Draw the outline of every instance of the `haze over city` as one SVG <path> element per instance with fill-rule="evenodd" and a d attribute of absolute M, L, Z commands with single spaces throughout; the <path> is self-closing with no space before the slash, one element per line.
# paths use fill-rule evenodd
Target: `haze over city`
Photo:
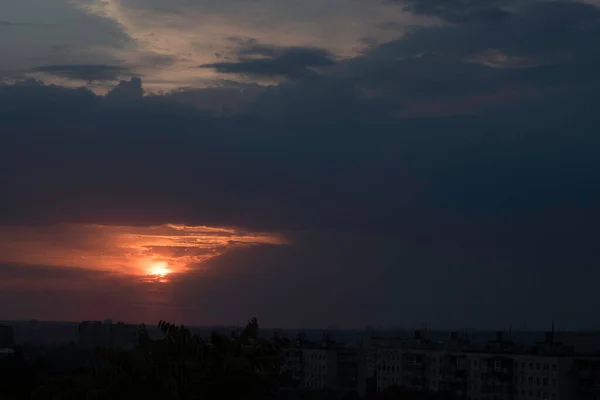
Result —
<path fill-rule="evenodd" d="M 553 322 L 561 329 L 600 329 L 596 290 L 600 257 L 596 251 L 600 217 L 600 112 L 600 1 L 532 0 L 169 0 L 1 0 L 0 11 L 0 320 L 78 321 L 111 319 L 135 323 L 168 320 L 191 325 L 235 325 L 257 315 L 264 327 L 301 328 L 362 328 L 368 325 L 415 327 L 424 322 L 436 329 L 548 329 Z"/>

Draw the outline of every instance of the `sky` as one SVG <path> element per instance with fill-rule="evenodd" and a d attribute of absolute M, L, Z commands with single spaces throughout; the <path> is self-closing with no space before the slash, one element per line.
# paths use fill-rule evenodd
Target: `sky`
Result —
<path fill-rule="evenodd" d="M 268 327 L 345 328 L 380 326 L 499 329 L 508 328 L 547 329 L 553 322 L 562 329 L 600 329 L 595 315 L 600 303 L 596 293 L 600 261 L 596 243 L 600 228 L 600 112 L 600 1 L 516 0 L 3 0 L 0 7 L 0 319 L 78 320 L 105 319 L 152 323 L 162 319 L 193 325 L 242 324 L 253 316 Z"/>

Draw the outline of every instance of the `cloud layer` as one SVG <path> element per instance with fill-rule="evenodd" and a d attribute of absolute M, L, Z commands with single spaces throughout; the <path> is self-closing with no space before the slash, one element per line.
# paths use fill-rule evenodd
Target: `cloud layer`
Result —
<path fill-rule="evenodd" d="M 35 236 L 36 226 L 111 226 L 144 236 L 151 225 L 231 227 L 233 237 L 209 259 L 202 245 L 180 252 L 177 232 L 169 231 L 164 243 L 145 245 L 150 257 L 185 258 L 191 270 L 154 289 L 161 304 L 144 312 L 151 318 L 168 309 L 186 321 L 210 323 L 244 320 L 248 314 L 265 316 L 270 325 L 318 325 L 361 326 L 368 323 L 413 324 L 424 321 L 446 327 L 520 324 L 541 327 L 553 319 L 567 326 L 591 327 L 593 323 L 571 313 L 575 303 L 583 314 L 596 308 L 592 285 L 597 278 L 593 239 L 598 233 L 600 178 L 598 126 L 600 52 L 595 44 L 600 34 L 600 8 L 577 2 L 377 2 L 367 10 L 384 9 L 423 22 L 418 26 L 402 25 L 393 40 L 362 33 L 362 47 L 346 54 L 334 41 L 300 36 L 310 19 L 299 14 L 303 29 L 293 37 L 251 40 L 233 28 L 211 52 L 212 59 L 193 56 L 181 61 L 193 34 L 173 43 L 175 31 L 189 32 L 181 10 L 198 10 L 185 2 L 175 2 L 163 11 L 149 11 L 150 0 L 90 3 L 86 13 L 112 21 L 137 42 L 135 55 L 163 59 L 164 75 L 145 68 L 143 79 L 129 76 L 104 95 L 95 90 L 46 84 L 30 79 L 0 86 L 0 219 L 7 244 L 18 230 L 26 231 L 25 247 Z M 105 291 L 131 305 L 121 318 L 133 318 L 138 303 L 121 288 L 145 288 L 128 278 L 60 277 L 70 279 L 71 297 L 93 305 L 102 294 L 106 278 L 115 285 Z M 85 62 L 44 63 L 47 72 L 98 81 L 140 71 L 127 64 Z M 9 276 L 26 264 L 43 276 L 56 264 L 16 256 L 26 251 L 16 250 L 0 273 Z M 141 15 L 147 13 L 150 22 L 159 12 L 172 16 L 155 29 L 165 43 L 153 41 Z M 182 89 L 160 95 L 146 88 L 164 81 L 186 82 Z M 249 26 L 287 9 L 257 8 L 248 20 Z M 32 313 L 36 304 L 24 301 L 25 286 L 6 295 Z M 238 21 L 236 12 L 224 2 L 211 13 Z M 216 82 L 211 87 L 195 87 L 200 69 Z M 88 282 L 96 291 L 88 296 L 76 291 L 77 281 Z M 250 247 L 227 246 L 249 236 L 258 244 Z M 391 22 L 373 10 L 372 27 Z M 38 302 L 55 289 L 38 285 Z M 326 4 L 325 9 L 350 26 L 347 13 L 338 14 Z M 283 77 L 277 85 L 263 86 L 262 78 Z M 109 304 L 98 308 L 97 313 L 112 314 L 116 308 Z M 279 234 L 289 239 L 289 245 L 273 245 Z M 246 232 L 272 232 L 256 238 Z M 65 249 L 78 241 L 71 234 Z M 119 65 L 119 71 L 100 66 Z M 23 286 L 31 278 L 18 277 Z M 144 300 L 152 296 L 139 289 Z"/>
<path fill-rule="evenodd" d="M 242 49 L 238 52 L 239 61 L 235 62 L 222 62 L 202 65 L 201 68 L 212 68 L 221 73 L 248 75 L 258 77 L 273 77 L 300 78 L 315 73 L 314 68 L 333 66 L 335 63 L 333 56 L 326 50 L 317 48 L 308 48 L 298 47 L 280 48 L 271 46 L 251 45 L 246 48 Z"/>
<path fill-rule="evenodd" d="M 71 224 L 39 227 L 7 227 L 0 231 L 0 245 L 1 261 L 16 264 L 24 264 L 54 266 L 62 268 L 80 268 L 120 275 L 145 276 L 151 273 L 157 263 L 163 266 L 173 273 L 183 273 L 232 248 L 261 244 L 286 244 L 285 238 L 274 235 L 237 232 L 233 229 L 175 225 L 147 226 L 143 227 Z"/>

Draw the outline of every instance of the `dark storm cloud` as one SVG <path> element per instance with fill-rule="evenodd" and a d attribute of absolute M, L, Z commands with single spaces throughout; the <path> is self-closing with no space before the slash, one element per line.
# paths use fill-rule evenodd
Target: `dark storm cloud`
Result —
<path fill-rule="evenodd" d="M 123 77 L 134 75 L 127 68 L 111 65 L 48 65 L 34 68 L 30 72 L 40 72 L 70 79 L 82 80 L 90 82 L 93 81 L 113 81 Z"/>
<path fill-rule="evenodd" d="M 123 82 L 105 99 L 86 91 L 44 86 L 31 82 L 1 88 L 2 111 L 3 135 L 6 171 L 15 171 L 3 178 L 12 189 L 2 201 L 17 208 L 3 217 L 7 220 L 24 217 L 54 219 L 63 215 L 92 220 L 100 215 L 115 221 L 122 218 L 139 223 L 168 219 L 252 226 L 305 227 L 317 226 L 398 227 L 433 208 L 449 204 L 468 214 L 525 208 L 537 202 L 595 190 L 582 182 L 577 190 L 562 192 L 558 187 L 575 184 L 537 174 L 530 157 L 534 153 L 551 170 L 567 168 L 560 176 L 593 174 L 584 167 L 597 143 L 589 129 L 598 118 L 588 109 L 597 99 L 593 48 L 583 46 L 596 36 L 598 9 L 575 3 L 551 3 L 534 9 L 545 16 L 564 14 L 571 23 L 562 27 L 564 47 L 577 52 L 573 58 L 533 68 L 492 68 L 463 59 L 487 46 L 474 44 L 487 35 L 464 35 L 464 41 L 471 40 L 472 51 L 448 50 L 448 54 L 406 57 L 410 43 L 434 43 L 468 28 L 462 27 L 420 29 L 404 39 L 378 46 L 372 53 L 344 63 L 338 74 L 302 80 L 263 91 L 248 112 L 223 119 L 160 96 L 143 99 L 140 79 Z M 420 115 L 435 114 L 438 100 L 444 108 L 458 107 L 458 113 L 484 113 L 486 117 L 401 120 L 392 117 L 418 108 Z M 241 54 L 277 57 L 289 50 L 255 45 L 241 50 Z M 536 34 L 516 36 L 522 49 L 545 54 Z M 537 29 L 550 31 L 558 26 L 555 18 L 542 18 Z M 530 8 L 516 18 L 525 21 L 537 20 Z M 569 127 L 575 115 L 581 129 L 574 138 Z M 545 153 L 537 154 L 541 134 L 548 146 Z M 25 144 L 39 141 L 44 142 L 43 153 Z M 52 133 L 38 138 L 40 129 Z M 484 191 L 474 190 L 480 185 L 490 185 Z M 26 208 L 27 203 L 47 205 Z M 120 98 L 126 102 L 107 101 Z"/>
<path fill-rule="evenodd" d="M 507 19 L 513 14 L 504 8 L 514 3 L 513 1 L 501 0 L 388 0 L 391 2 L 403 5 L 405 10 L 420 15 L 437 17 L 443 20 L 454 23 L 479 22 L 495 22 Z"/>
<path fill-rule="evenodd" d="M 245 319 L 247 315 L 257 315 L 264 326 L 302 327 L 306 328 L 349 327 L 362 328 L 368 325 L 398 325 L 411 328 L 426 322 L 434 328 L 456 329 L 470 327 L 494 329 L 527 322 L 529 327 L 545 328 L 552 320 L 560 321 L 561 326 L 576 329 L 593 326 L 594 322 L 570 312 L 574 296 L 582 311 L 593 313 L 593 294 L 574 288 L 591 286 L 585 281 L 596 274 L 592 265 L 563 264 L 531 265 L 538 257 L 515 257 L 501 234 L 491 235 L 489 229 L 480 234 L 486 225 L 480 224 L 459 233 L 461 240 L 451 240 L 451 235 L 432 231 L 402 235 L 383 233 L 367 235 L 363 233 L 311 234 L 293 236 L 294 246 L 265 246 L 238 250 L 213 259 L 199 269 L 174 282 L 176 289 L 171 298 L 176 304 L 203 304 L 201 311 L 190 308 L 182 311 L 182 317 L 191 321 L 212 321 L 226 323 Z M 531 243 L 523 244 L 530 256 L 539 250 Z M 534 297 L 530 285 L 534 280 L 537 284 Z"/>
<path fill-rule="evenodd" d="M 3 220 L 103 219 L 107 222 L 156 223 L 165 221 L 280 228 L 329 228 L 412 229 L 434 211 L 446 209 L 475 217 L 489 214 L 524 211 L 541 204 L 547 206 L 564 201 L 577 201 L 585 193 L 593 196 L 597 187 L 586 183 L 596 178 L 595 157 L 598 141 L 591 129 L 599 118 L 584 104 L 594 104 L 599 95 L 592 90 L 578 90 L 575 98 L 562 94 L 539 111 L 533 110 L 519 127 L 493 117 L 459 117 L 401 120 L 361 111 L 362 98 L 338 104 L 343 110 L 331 110 L 327 96 L 312 111 L 302 95 L 297 102 L 283 103 L 286 92 L 276 92 L 285 120 L 266 115 L 240 115 L 224 118 L 158 98 L 138 99 L 123 96 L 123 103 L 102 99 L 89 92 L 29 84 L 0 87 L 2 134 L 2 165 L 4 172 Z M 580 128 L 575 136 L 569 116 L 577 117 Z M 548 106 L 564 105 L 548 116 Z M 133 81 L 134 92 L 139 89 L 139 81 Z"/>
<path fill-rule="evenodd" d="M 389 42 L 379 50 L 400 56 L 407 56 L 427 53 L 448 56 L 467 56 L 490 49 L 497 49 L 510 55 L 525 56 L 539 59 L 543 62 L 554 62 L 576 56 L 582 57 L 597 51 L 593 43 L 600 30 L 600 9 L 592 5 L 567 1 L 525 3 L 512 18 L 494 23 L 480 24 L 470 24 L 432 28 L 413 29 L 404 39 Z"/>
<path fill-rule="evenodd" d="M 554 91 L 576 86 L 583 87 L 599 80 L 597 72 L 600 67 L 600 53 L 594 43 L 600 35 L 600 9 L 591 5 L 572 2 L 550 2 L 525 5 L 509 20 L 486 24 L 474 24 L 414 29 L 401 39 L 390 41 L 371 50 L 366 56 L 353 59 L 345 62 L 344 74 L 347 81 L 362 85 L 398 107 L 418 103 L 425 108 L 427 102 L 446 102 L 452 99 L 455 105 L 460 103 L 474 107 L 495 107 L 486 105 L 486 98 L 495 95 L 514 98 L 513 105 L 521 98 L 531 96 L 538 98 L 545 97 L 548 90 Z"/>
<path fill-rule="evenodd" d="M 0 87 L 0 222 L 15 224 L 73 221 L 124 224 L 158 224 L 166 221 L 302 233 L 290 236 L 292 245 L 246 249 L 219 257 L 178 283 L 172 305 L 202 304 L 204 315 L 198 315 L 199 307 L 181 308 L 193 319 L 237 321 L 259 313 L 284 325 L 362 324 L 385 321 L 414 324 L 417 319 L 453 326 L 469 323 L 488 326 L 530 320 L 530 326 L 557 319 L 589 326 L 573 314 L 569 292 L 592 313 L 597 306 L 593 285 L 597 277 L 593 238 L 598 237 L 600 193 L 600 139 L 596 133 L 600 118 L 595 105 L 600 103 L 599 9 L 575 2 L 549 2 L 516 7 L 511 18 L 413 30 L 404 37 L 375 47 L 353 60 L 337 61 L 330 72 L 267 88 L 254 87 L 250 102 L 240 101 L 240 111 L 226 117 L 185 103 L 204 106 L 215 93 L 233 99 L 244 87 L 215 88 L 144 98 L 140 79 L 123 82 L 106 98 L 83 89 L 73 90 L 29 81 Z M 257 46 L 241 48 L 239 72 L 264 76 L 275 71 L 298 77 L 276 63 L 290 50 Z M 297 53 L 296 72 L 316 63 L 320 56 Z M 255 58 L 276 66 L 243 66 Z M 305 305 L 315 313 L 300 321 Z M 531 287 L 540 281 L 544 286 L 531 296 Z"/>
<path fill-rule="evenodd" d="M 18 263 L 0 263 L 0 278 L 5 282 L 17 278 L 40 279 L 74 279 L 100 277 L 107 274 L 105 272 L 92 270 L 81 268 L 61 267 L 45 265 L 37 265 Z"/>
<path fill-rule="evenodd" d="M 201 68 L 211 68 L 222 73 L 245 74 L 255 76 L 298 78 L 314 74 L 313 68 L 332 66 L 335 62 L 333 55 L 326 50 L 317 48 L 293 47 L 282 47 L 258 45 L 253 42 L 248 46 L 241 49 L 238 53 L 238 62 L 224 62 L 202 65 Z"/>

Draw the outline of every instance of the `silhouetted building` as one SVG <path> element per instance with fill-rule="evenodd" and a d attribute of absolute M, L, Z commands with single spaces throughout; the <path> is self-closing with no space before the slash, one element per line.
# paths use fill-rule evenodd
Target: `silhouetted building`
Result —
<path fill-rule="evenodd" d="M 132 325 L 127 325 L 121 322 L 113 324 L 111 320 L 105 320 L 104 322 L 96 321 L 85 321 L 80 324 L 78 334 L 79 345 L 84 348 L 106 347 L 131 348 L 135 345 L 137 338 L 137 327 Z"/>
<path fill-rule="evenodd" d="M 12 348 L 14 345 L 14 330 L 12 326 L 8 325 L 0 325 L 0 349 L 5 349 Z"/>
<path fill-rule="evenodd" d="M 314 347 L 315 348 L 306 348 L 302 349 L 303 353 L 303 380 L 305 388 L 313 390 L 333 389 L 336 385 L 337 363 L 337 354 L 335 349 Z"/>
<path fill-rule="evenodd" d="M 579 400 L 595 400 L 600 399 L 600 357 L 580 357 L 573 360 L 572 377 L 573 398 Z"/>
<path fill-rule="evenodd" d="M 303 357 L 303 353 L 302 349 L 296 348 L 290 348 L 286 350 L 285 370 L 289 375 L 291 382 L 294 387 L 304 387 L 304 378 L 303 374 L 304 368 Z"/>
<path fill-rule="evenodd" d="M 298 378 L 299 386 L 309 390 L 329 389 L 341 393 L 356 393 L 361 397 L 396 387 L 419 392 L 432 392 L 449 393 L 458 399 L 479 400 L 600 400 L 600 354 L 596 352 L 587 336 L 579 334 L 572 335 L 547 332 L 542 340 L 533 346 L 517 346 L 505 332 L 497 332 L 495 339 L 479 346 L 471 345 L 465 337 L 453 332 L 447 342 L 429 341 L 426 331 L 419 330 L 410 339 L 392 338 L 374 338 L 361 341 L 356 348 L 341 347 L 329 339 L 318 343 L 297 342 L 295 348 L 288 350 L 287 366 Z M 572 338 L 570 345 L 560 342 L 556 337 Z"/>
<path fill-rule="evenodd" d="M 306 340 L 300 340 L 295 343 L 295 347 L 286 349 L 286 370 L 293 377 L 299 388 L 311 391 L 328 390 L 339 393 L 355 395 L 365 393 L 366 370 L 365 353 L 358 348 L 341 346 L 341 344 L 334 342 L 331 335 L 325 335 L 323 340 L 319 342 L 310 342 Z"/>
<path fill-rule="evenodd" d="M 1 348 L 0 351 L 0 359 L 7 358 L 13 356 L 14 352 L 14 350 L 9 348 Z"/>
<path fill-rule="evenodd" d="M 337 381 L 335 387 L 336 390 L 343 393 L 358 393 L 359 389 L 359 360 L 360 352 L 355 348 L 341 348 L 337 350 Z"/>

